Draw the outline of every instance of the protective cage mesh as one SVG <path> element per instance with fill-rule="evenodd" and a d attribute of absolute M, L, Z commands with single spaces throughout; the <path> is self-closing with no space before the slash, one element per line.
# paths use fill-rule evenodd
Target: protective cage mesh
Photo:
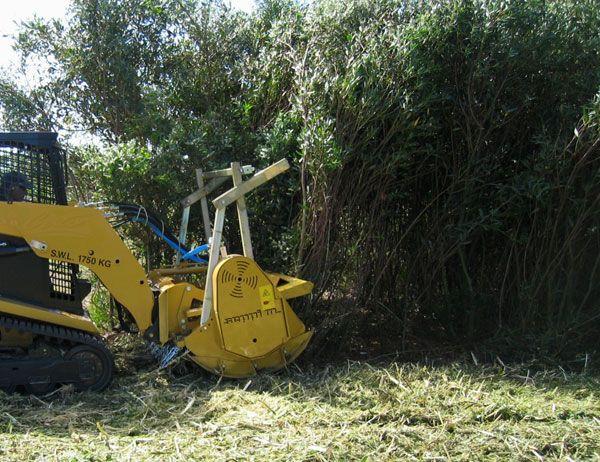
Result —
<path fill-rule="evenodd" d="M 18 172 L 29 180 L 31 188 L 28 192 L 27 200 L 38 203 L 57 204 L 66 204 L 65 181 L 64 182 L 66 165 L 62 153 L 56 149 L 50 149 L 34 147 L 18 143 L 3 143 L 0 147 L 0 177 L 10 173 Z"/>
<path fill-rule="evenodd" d="M 17 173 L 26 177 L 31 186 L 27 193 L 26 201 L 38 203 L 67 205 L 66 193 L 66 167 L 65 154 L 57 147 L 44 147 L 32 145 L 18 140 L 11 140 L 4 137 L 0 141 L 0 181 L 6 174 Z M 74 300 L 74 293 L 79 267 L 75 265 L 49 259 L 49 283 L 50 297 L 65 300 Z"/>
<path fill-rule="evenodd" d="M 49 269 L 50 285 L 51 289 L 50 293 L 50 297 L 60 299 L 74 301 L 75 299 L 74 288 L 77 278 L 78 270 L 78 266 L 76 265 L 54 260 L 49 260 Z"/>

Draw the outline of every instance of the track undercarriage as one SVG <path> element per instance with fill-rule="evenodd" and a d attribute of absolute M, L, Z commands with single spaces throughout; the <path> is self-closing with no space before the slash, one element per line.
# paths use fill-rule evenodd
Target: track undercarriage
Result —
<path fill-rule="evenodd" d="M 113 357 L 100 337 L 79 330 L 55 326 L 12 317 L 0 316 L 0 389 L 6 392 L 12 392 L 21 387 L 28 393 L 45 394 L 52 392 L 58 385 L 69 384 L 79 391 L 88 390 L 94 391 L 103 389 L 111 380 L 113 368 Z"/>

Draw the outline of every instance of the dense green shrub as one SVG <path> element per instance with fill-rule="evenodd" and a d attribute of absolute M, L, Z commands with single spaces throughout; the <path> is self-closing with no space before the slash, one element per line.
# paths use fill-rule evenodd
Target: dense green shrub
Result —
<path fill-rule="evenodd" d="M 297 87 L 299 113 L 303 114 L 303 154 L 312 184 L 307 260 L 309 273 L 323 278 L 324 286 L 342 296 L 351 293 L 360 310 L 369 307 L 357 334 L 389 318 L 389 310 L 401 320 L 392 331 L 428 337 L 476 341 L 507 330 L 524 340 L 517 348 L 528 347 L 529 337 L 543 338 L 554 352 L 583 335 L 591 339 L 598 324 L 592 324 L 598 302 L 597 275 L 598 204 L 594 200 L 596 153 L 588 154 L 585 167 L 574 163 L 572 148 L 567 148 L 583 109 L 598 91 L 600 80 L 598 12 L 593 3 L 547 2 L 463 2 L 437 2 L 434 7 L 408 6 L 400 11 L 394 3 L 355 3 L 350 9 L 323 3 L 307 24 L 307 36 L 313 39 L 303 56 L 306 74 Z M 572 185 L 583 181 L 588 187 L 574 189 Z"/>
<path fill-rule="evenodd" d="M 492 339 L 508 339 L 509 350 L 561 354 L 597 349 L 600 254 L 599 158 L 600 12 L 595 1 L 391 0 L 318 1 L 305 8 L 284 0 L 262 2 L 253 16 L 233 12 L 218 3 L 105 0 L 93 3 L 75 0 L 69 24 L 31 22 L 17 41 L 24 56 L 49 56 L 50 77 L 29 94 L 6 81 L 0 82 L 0 97 L 6 122 L 16 128 L 87 128 L 111 147 L 79 147 L 74 151 L 73 162 L 83 193 L 105 199 L 127 198 L 152 206 L 175 224 L 179 211 L 174 204 L 193 187 L 193 167 L 218 168 L 235 159 L 263 166 L 284 156 L 294 161 L 294 172 L 251 198 L 252 222 L 259 261 L 277 269 L 299 272 L 317 282 L 316 295 L 303 314 L 322 331 L 317 345 L 324 348 L 343 340 L 349 348 L 381 347 L 399 349 L 431 340 L 471 345 Z M 27 116 L 32 107 L 44 108 L 44 117 Z M 130 237 L 144 243 L 147 237 L 132 231 Z"/>

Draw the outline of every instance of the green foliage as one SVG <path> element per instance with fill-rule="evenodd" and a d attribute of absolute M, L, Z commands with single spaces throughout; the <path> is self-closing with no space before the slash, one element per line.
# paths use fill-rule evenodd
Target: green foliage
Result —
<path fill-rule="evenodd" d="M 597 131 L 588 134 L 588 142 L 578 146 L 589 154 L 579 165 L 570 140 L 584 106 L 592 99 L 600 84 L 598 11 L 591 3 L 537 2 L 438 2 L 431 8 L 407 2 L 399 12 L 396 3 L 354 3 L 349 7 L 323 2 L 306 24 L 309 41 L 303 54 L 304 76 L 296 88 L 298 113 L 303 116 L 303 155 L 313 184 L 307 199 L 312 213 L 307 226 L 307 271 L 340 296 L 351 294 L 360 307 L 348 322 L 331 329 L 363 335 L 395 312 L 403 330 L 395 322 L 385 337 L 406 339 L 413 335 L 472 342 L 509 332 L 526 340 L 517 344 L 515 352 L 531 346 L 530 337 L 545 339 L 541 346 L 546 352 L 563 353 L 568 345 L 594 345 L 595 312 L 599 294 L 592 281 L 598 277 L 598 213 L 591 171 L 597 172 Z M 572 187 L 581 181 L 588 185 L 587 193 Z M 366 305 L 369 315 L 357 316 Z"/>
<path fill-rule="evenodd" d="M 318 283 L 309 318 L 321 327 L 321 341 L 330 346 L 344 339 L 375 336 L 379 345 L 388 337 L 392 348 L 404 348 L 411 339 L 473 343 L 492 338 L 511 338 L 514 352 L 535 348 L 561 355 L 580 348 L 597 349 L 600 254 L 599 160 L 600 12 L 595 1 L 391 0 L 318 1 L 305 8 L 287 0 L 264 1 L 251 16 L 229 10 L 220 2 L 104 0 L 93 2 L 74 0 L 68 22 L 34 20 L 25 25 L 15 44 L 26 64 L 44 62 L 45 77 L 31 93 L 4 79 L 0 84 L 0 102 L 6 128 L 47 128 L 90 131 L 100 142 L 73 149 L 72 162 L 79 196 L 87 199 L 138 202 L 159 211 L 173 225 L 178 219 L 177 201 L 193 190 L 193 168 L 222 168 L 234 159 L 260 167 L 286 156 L 294 162 L 293 172 L 249 198 L 258 261 L 275 270 L 299 271 Z M 128 236 L 152 260 L 160 260 L 163 251 L 144 232 L 132 229 Z M 197 212 L 192 221 L 193 239 L 202 240 Z"/>
<path fill-rule="evenodd" d="M 111 302 L 110 297 L 107 291 L 103 289 L 99 281 L 93 278 L 93 287 L 91 295 L 89 299 L 89 305 L 87 308 L 89 315 L 95 325 L 101 329 L 108 330 L 114 325 L 113 320 L 110 319 L 110 304 Z"/>

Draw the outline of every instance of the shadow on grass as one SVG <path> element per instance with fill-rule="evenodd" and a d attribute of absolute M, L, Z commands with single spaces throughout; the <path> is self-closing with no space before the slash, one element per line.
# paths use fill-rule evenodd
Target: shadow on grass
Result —
<path fill-rule="evenodd" d="M 257 403 L 265 403 L 257 412 L 296 415 L 324 410 L 356 424 L 386 424 L 435 427 L 456 420 L 475 425 L 502 420 L 514 422 L 559 421 L 571 418 L 600 418 L 600 409 L 595 398 L 600 394 L 600 381 L 597 375 L 568 374 L 560 369 L 533 372 L 529 366 L 482 365 L 425 361 L 419 363 L 347 361 L 335 364 L 293 365 L 287 370 L 271 374 L 266 373 L 247 380 L 219 379 L 190 364 L 183 363 L 169 371 L 158 371 L 152 363 L 140 364 L 128 357 L 128 353 L 121 352 L 118 356 L 117 376 L 109 389 L 101 393 L 75 393 L 68 387 L 64 387 L 47 396 L 0 395 L 0 432 L 5 433 L 41 434 L 53 437 L 71 437 L 83 434 L 109 434 L 127 438 L 180 428 L 200 428 L 220 419 L 227 414 L 255 408 Z"/>

